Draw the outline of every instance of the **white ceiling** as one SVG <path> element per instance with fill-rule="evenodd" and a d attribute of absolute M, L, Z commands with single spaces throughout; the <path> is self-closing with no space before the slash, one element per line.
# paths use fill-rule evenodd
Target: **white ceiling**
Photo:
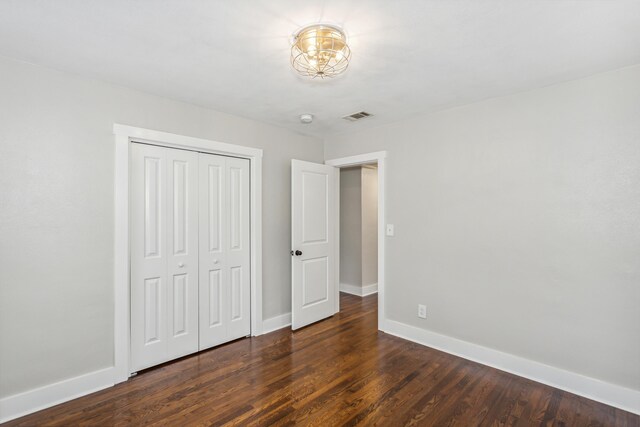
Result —
<path fill-rule="evenodd" d="M 16 58 L 293 129 L 299 132 L 319 136 L 393 121 L 407 115 L 450 107 L 564 81 L 604 71 L 640 63 L 640 0 L 310 0 L 0 0 L 0 55 Z M 295 75 L 289 64 L 289 43 L 291 34 L 302 25 L 319 21 L 338 23 L 346 29 L 353 52 L 352 63 L 345 74 L 332 80 L 309 80 Z M 353 124 L 339 117 L 361 110 L 369 111 L 376 116 Z M 316 118 L 312 125 L 299 124 L 298 115 L 311 112 Z"/>

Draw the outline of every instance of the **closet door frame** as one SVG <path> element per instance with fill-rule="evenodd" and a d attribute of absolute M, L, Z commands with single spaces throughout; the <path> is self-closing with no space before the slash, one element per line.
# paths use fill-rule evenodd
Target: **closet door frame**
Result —
<path fill-rule="evenodd" d="M 251 264 L 250 268 L 251 336 L 261 335 L 263 330 L 262 319 L 262 150 L 253 148 L 118 124 L 114 124 L 113 131 L 115 138 L 115 218 L 114 291 L 115 308 L 114 319 L 114 383 L 126 381 L 132 373 L 130 359 L 130 308 L 129 197 L 130 161 L 130 144 L 134 142 L 150 144 L 163 147 L 183 149 L 200 152 L 248 159 L 250 164 L 250 244 Z"/>

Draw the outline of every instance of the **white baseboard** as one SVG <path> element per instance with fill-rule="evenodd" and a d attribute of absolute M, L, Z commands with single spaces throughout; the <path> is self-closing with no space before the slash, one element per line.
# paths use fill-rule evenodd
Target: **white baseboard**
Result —
<path fill-rule="evenodd" d="M 353 285 L 345 283 L 340 283 L 339 290 L 346 293 L 363 297 L 377 293 L 378 289 L 377 283 L 372 284 L 368 285 L 362 286 Z"/>
<path fill-rule="evenodd" d="M 64 380 L 28 391 L 0 399 L 0 423 L 4 422 L 62 403 L 91 393 L 114 385 L 114 368 L 110 367 L 76 377 Z"/>
<path fill-rule="evenodd" d="M 392 320 L 386 318 L 384 332 L 430 347 L 519 376 L 557 388 L 634 413 L 640 414 L 640 391 L 630 389 L 520 357 L 436 333 L 420 328 Z"/>
<path fill-rule="evenodd" d="M 630 389 L 561 369 L 440 334 L 392 320 L 386 319 L 384 323 L 384 332 L 476 362 L 545 384 L 640 415 L 640 391 Z M 115 368 L 110 367 L 11 396 L 0 399 L 0 423 L 5 422 L 91 393 L 114 385 Z M 289 326 L 291 322 L 291 312 L 263 320 L 264 334 Z"/>
<path fill-rule="evenodd" d="M 116 382 L 116 371 L 114 366 L 58 382 L 21 393 L 0 399 L 0 424 L 55 405 L 113 386 Z M 291 325 L 291 313 L 287 313 L 263 320 L 263 335 Z"/>
<path fill-rule="evenodd" d="M 272 317 L 268 319 L 263 320 L 263 334 L 275 331 L 286 327 L 291 325 L 291 313 L 286 313 L 281 315 Z"/>

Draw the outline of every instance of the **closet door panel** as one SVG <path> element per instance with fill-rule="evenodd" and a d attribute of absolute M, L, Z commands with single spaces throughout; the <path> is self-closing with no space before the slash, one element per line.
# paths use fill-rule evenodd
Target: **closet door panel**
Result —
<path fill-rule="evenodd" d="M 131 348 L 132 372 L 142 369 L 250 334 L 250 178 L 248 160 L 206 154 L 135 143 L 131 146 Z"/>
<path fill-rule="evenodd" d="M 198 155 L 194 152 L 182 150 L 167 149 L 167 225 L 166 229 L 167 241 L 167 284 L 169 289 L 167 293 L 168 351 L 168 358 L 175 358 L 198 351 L 198 261 L 198 243 L 199 237 L 198 226 Z"/>
<path fill-rule="evenodd" d="M 131 183 L 130 220 L 131 282 L 130 286 L 131 308 L 131 357 L 133 370 L 138 370 L 165 361 L 167 357 L 167 285 L 166 280 L 167 246 L 165 237 L 166 219 L 166 152 L 162 148 L 138 144 L 131 144 Z"/>
<path fill-rule="evenodd" d="M 227 303 L 228 297 L 228 275 L 225 268 L 226 262 L 225 246 L 228 239 L 228 230 L 226 226 L 226 193 L 225 189 L 226 177 L 225 172 L 226 158 L 221 156 L 199 154 L 199 233 L 200 237 L 199 265 L 200 291 L 199 308 L 199 323 L 200 349 L 208 348 L 227 341 L 227 319 L 229 308 Z"/>
<path fill-rule="evenodd" d="M 226 267 L 229 279 L 228 287 L 230 296 L 228 300 L 229 310 L 227 319 L 228 323 L 228 340 L 236 339 L 250 334 L 250 206 L 249 159 L 227 158 L 227 166 L 226 170 L 227 180 L 227 201 L 225 209 L 228 217 L 227 226 L 229 233 L 229 238 L 225 247 L 227 255 Z"/>

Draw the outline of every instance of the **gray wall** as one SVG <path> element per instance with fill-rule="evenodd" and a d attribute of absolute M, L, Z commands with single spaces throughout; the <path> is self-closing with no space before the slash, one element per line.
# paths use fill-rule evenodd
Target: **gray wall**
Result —
<path fill-rule="evenodd" d="M 362 192 L 361 196 L 362 204 L 362 286 L 377 284 L 378 253 L 378 211 L 378 201 L 377 168 L 373 167 L 362 167 L 361 172 Z"/>
<path fill-rule="evenodd" d="M 319 162 L 323 160 L 322 142 L 275 127 L 123 88 L 78 78 L 72 75 L 0 58 L 0 276 L 0 398 L 6 396 L 112 365 L 113 361 L 114 149 L 112 127 L 115 122 L 264 149 L 263 190 L 264 318 L 290 312 L 290 158 Z"/>
<path fill-rule="evenodd" d="M 575 81 L 414 118 L 395 124 L 329 138 L 325 141 L 325 159 L 383 150 L 388 150 L 387 199 L 387 222 L 395 224 L 395 237 L 387 237 L 386 280 L 388 318 L 634 389 L 640 389 L 640 178 L 640 65 Z M 428 316 L 424 321 L 416 316 L 418 302 L 427 304 Z"/>
<path fill-rule="evenodd" d="M 362 189 L 361 182 L 361 167 L 354 167 L 340 169 L 340 283 L 356 286 L 362 286 L 362 224 L 361 211 L 362 207 L 361 194 Z"/>

